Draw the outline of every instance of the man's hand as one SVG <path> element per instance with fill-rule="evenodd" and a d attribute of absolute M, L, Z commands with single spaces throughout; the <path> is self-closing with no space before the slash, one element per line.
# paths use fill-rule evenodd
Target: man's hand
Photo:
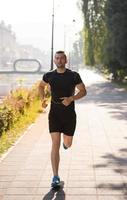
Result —
<path fill-rule="evenodd" d="M 42 108 L 46 108 L 48 106 L 47 102 L 48 101 L 44 99 L 43 101 L 42 99 Z"/>
<path fill-rule="evenodd" d="M 64 100 L 61 102 L 66 106 L 70 105 L 73 100 L 73 99 L 72 95 L 71 97 L 61 97 L 60 99 Z"/>

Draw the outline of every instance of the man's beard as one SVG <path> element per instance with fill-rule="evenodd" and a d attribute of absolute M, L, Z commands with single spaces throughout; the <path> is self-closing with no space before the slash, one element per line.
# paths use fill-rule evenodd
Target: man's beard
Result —
<path fill-rule="evenodd" d="M 65 68 L 65 65 L 59 64 L 61 65 L 57 65 L 57 68 Z"/>

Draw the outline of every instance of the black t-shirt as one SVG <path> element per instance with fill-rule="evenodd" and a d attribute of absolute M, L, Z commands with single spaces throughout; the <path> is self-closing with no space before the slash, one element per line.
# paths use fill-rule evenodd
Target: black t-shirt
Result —
<path fill-rule="evenodd" d="M 50 71 L 48 72 L 43 75 L 43 80 L 50 85 L 51 89 L 51 100 L 57 103 L 59 103 L 63 100 L 59 99 L 62 97 L 68 97 L 74 95 L 75 90 L 75 86 L 78 84 L 82 83 L 82 80 L 79 74 L 79 73 L 76 72 L 69 69 L 65 69 L 67 70 L 63 73 L 58 73 L 56 69 L 52 71 Z M 74 105 L 74 102 L 72 102 L 72 105 Z"/>

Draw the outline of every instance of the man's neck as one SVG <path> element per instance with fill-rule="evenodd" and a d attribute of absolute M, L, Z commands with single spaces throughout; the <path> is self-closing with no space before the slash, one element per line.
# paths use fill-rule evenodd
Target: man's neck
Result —
<path fill-rule="evenodd" d="M 57 69 L 56 69 L 58 73 L 64 73 L 66 71 L 66 67 L 62 67 L 58 68 L 57 66 Z"/>

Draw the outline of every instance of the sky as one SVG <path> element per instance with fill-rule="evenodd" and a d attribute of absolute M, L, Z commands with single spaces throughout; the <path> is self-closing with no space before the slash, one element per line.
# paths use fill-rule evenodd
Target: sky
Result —
<path fill-rule="evenodd" d="M 13 32 L 15 32 L 16 36 L 17 42 L 21 44 L 31 44 L 35 47 L 39 48 L 43 51 L 48 52 L 51 48 L 51 36 L 53 5 L 53 0 L 0 0 L 0 21 L 4 20 L 6 25 L 11 24 Z M 54 50 L 65 50 L 72 47 L 74 40 L 76 40 L 76 33 L 82 29 L 83 25 L 82 13 L 77 6 L 77 0 L 54 0 Z"/>

